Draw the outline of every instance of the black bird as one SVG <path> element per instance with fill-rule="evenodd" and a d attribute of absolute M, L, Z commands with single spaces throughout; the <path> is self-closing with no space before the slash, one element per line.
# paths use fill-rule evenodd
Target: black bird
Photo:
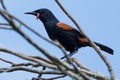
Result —
<path fill-rule="evenodd" d="M 49 39 L 56 40 L 61 43 L 61 44 L 67 51 L 71 51 L 70 52 L 69 56 L 72 56 L 74 52 L 78 50 L 79 48 L 88 46 L 92 47 L 91 46 L 88 41 L 79 31 L 75 29 L 71 26 L 62 22 L 59 21 L 50 10 L 44 8 L 40 9 L 39 9 L 32 12 L 27 12 L 24 14 L 30 14 L 36 16 L 36 18 L 41 20 L 44 25 L 49 37 L 51 38 Z M 100 47 L 100 49 L 104 51 L 110 53 L 108 54 L 113 54 L 113 50 L 110 48 L 106 46 L 96 42 L 94 42 L 96 45 Z"/>

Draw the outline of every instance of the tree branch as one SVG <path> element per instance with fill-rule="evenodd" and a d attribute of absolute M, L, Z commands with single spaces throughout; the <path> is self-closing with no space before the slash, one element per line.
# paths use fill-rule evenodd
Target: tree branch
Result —
<path fill-rule="evenodd" d="M 8 63 L 12 65 L 13 65 L 15 64 L 11 61 L 6 60 L 2 58 L 0 58 L 1 61 Z"/>
<path fill-rule="evenodd" d="M 10 24 L 6 23 L 0 23 L 0 29 L 12 30 L 13 30 L 10 26 Z"/>
<path fill-rule="evenodd" d="M 4 4 L 3 0 L 0 1 L 2 6 L 4 10 L 7 10 L 6 6 Z"/>
<path fill-rule="evenodd" d="M 48 71 L 40 70 L 29 68 L 18 66 L 20 67 L 16 66 L 18 67 L 5 68 L 0 68 L 0 73 L 6 72 L 10 72 L 22 70 L 25 71 L 39 74 L 63 74 L 61 72 L 57 71 Z"/>
<path fill-rule="evenodd" d="M 84 69 L 88 71 L 93 71 L 91 70 L 83 65 L 84 64 L 81 64 L 79 60 L 75 58 L 72 58 L 72 61 L 76 63 L 78 67 L 81 67 L 79 68 Z"/>

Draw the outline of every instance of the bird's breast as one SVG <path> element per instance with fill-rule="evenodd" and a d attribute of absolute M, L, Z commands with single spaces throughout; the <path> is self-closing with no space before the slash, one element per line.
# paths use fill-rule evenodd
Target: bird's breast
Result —
<path fill-rule="evenodd" d="M 56 27 L 53 25 L 44 25 L 47 33 L 50 39 L 55 40 L 56 38 Z"/>

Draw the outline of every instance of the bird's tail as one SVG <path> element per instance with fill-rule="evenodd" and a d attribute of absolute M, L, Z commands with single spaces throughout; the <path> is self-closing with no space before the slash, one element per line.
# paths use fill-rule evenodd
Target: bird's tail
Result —
<path fill-rule="evenodd" d="M 100 47 L 100 49 L 106 52 L 108 52 L 108 53 L 113 55 L 113 50 L 110 48 L 106 46 L 96 42 L 94 42 L 96 45 Z"/>

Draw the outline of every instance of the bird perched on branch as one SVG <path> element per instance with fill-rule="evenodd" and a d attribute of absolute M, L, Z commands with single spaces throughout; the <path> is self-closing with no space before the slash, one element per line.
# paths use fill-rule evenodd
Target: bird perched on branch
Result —
<path fill-rule="evenodd" d="M 43 8 L 44 9 L 39 9 L 31 12 L 27 12 L 24 14 L 30 14 L 36 16 L 36 18 L 41 20 L 44 25 L 49 37 L 51 38 L 49 39 L 56 40 L 66 49 L 66 50 L 70 52 L 69 56 L 72 56 L 74 52 L 78 50 L 79 48 L 88 46 L 92 47 L 91 46 L 89 42 L 79 31 L 75 29 L 71 26 L 65 23 L 59 21 L 50 10 Z M 113 54 L 113 50 L 110 48 L 106 46 L 96 42 L 94 42 L 96 45 L 100 47 L 100 49 L 104 51 L 110 53 L 108 54 Z"/>

